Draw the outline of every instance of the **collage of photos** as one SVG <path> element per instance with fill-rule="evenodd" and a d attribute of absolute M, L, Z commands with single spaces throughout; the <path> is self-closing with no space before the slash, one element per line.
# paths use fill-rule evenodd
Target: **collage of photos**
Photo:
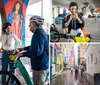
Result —
<path fill-rule="evenodd" d="M 100 1 L 94 0 L 52 0 L 52 8 L 53 24 L 50 25 L 50 85 L 100 85 L 100 55 L 99 57 L 100 49 L 100 29 L 99 31 L 100 25 L 100 5 Z"/>
<path fill-rule="evenodd" d="M 98 0 L 0 0 L 0 85 L 100 85 L 100 31 L 100 1 Z"/>

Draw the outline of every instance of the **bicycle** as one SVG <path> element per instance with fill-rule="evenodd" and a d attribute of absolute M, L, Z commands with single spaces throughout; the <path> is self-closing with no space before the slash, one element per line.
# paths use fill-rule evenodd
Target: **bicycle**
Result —
<path fill-rule="evenodd" d="M 26 69 L 23 63 L 20 58 L 19 56 L 19 58 L 15 58 L 15 56 L 13 56 L 17 53 L 16 52 L 18 52 L 18 49 L 17 51 L 13 53 L 11 53 L 9 59 L 10 57 L 10 63 L 14 62 L 13 68 L 8 71 L 2 71 L 1 69 L 0 74 L 1 75 L 6 75 L 7 80 L 6 78 L 6 84 L 4 85 L 12 85 L 10 84 L 13 79 L 14 84 L 17 85 L 21 85 L 21 82 L 20 81 L 14 73 L 13 73 L 16 68 L 19 68 L 20 72 L 24 79 L 27 85 L 34 85 L 34 81 L 33 83 L 32 79 Z M 49 72 L 46 77 L 45 82 L 48 81 L 49 81 Z M 1 85 L 1 81 L 0 84 Z"/>
<path fill-rule="evenodd" d="M 67 42 L 90 42 L 91 40 L 88 36 L 84 37 L 80 37 L 81 34 L 79 33 L 75 36 L 71 34 L 63 34 L 58 32 L 60 31 L 53 29 L 51 30 L 50 31 L 50 41 L 53 42 L 59 42 L 60 38 L 64 38 L 70 41 Z"/>
<path fill-rule="evenodd" d="M 51 24 L 50 27 L 50 41 L 53 42 L 59 42 L 60 38 L 64 38 L 70 41 L 67 42 L 90 42 L 92 38 L 91 38 L 90 34 L 84 37 L 79 36 L 82 34 L 80 33 L 78 33 L 77 35 L 67 34 L 58 33 L 60 32 L 58 31 L 56 26 L 53 24 Z"/>
<path fill-rule="evenodd" d="M 59 34 L 59 32 L 54 24 L 51 24 L 50 27 L 50 39 L 51 37 L 50 41 L 53 42 L 58 42 L 60 40 L 60 36 L 55 34 Z"/>

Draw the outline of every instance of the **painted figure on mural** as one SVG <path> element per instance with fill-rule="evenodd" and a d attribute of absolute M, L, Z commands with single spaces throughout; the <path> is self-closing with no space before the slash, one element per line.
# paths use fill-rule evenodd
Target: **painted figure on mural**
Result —
<path fill-rule="evenodd" d="M 24 43 L 25 39 L 25 22 L 22 11 L 22 7 L 21 3 L 17 1 L 14 5 L 14 6 L 11 13 L 9 13 L 8 18 L 8 23 L 9 21 L 12 25 L 12 33 L 16 35 L 21 41 L 22 39 L 22 43 Z"/>

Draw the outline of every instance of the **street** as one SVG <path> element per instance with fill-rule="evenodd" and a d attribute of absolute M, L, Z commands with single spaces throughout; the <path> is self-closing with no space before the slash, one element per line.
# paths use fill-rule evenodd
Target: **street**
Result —
<path fill-rule="evenodd" d="M 71 70 L 67 70 L 66 73 L 65 71 L 63 75 L 56 76 L 58 77 L 52 79 L 50 83 L 52 85 L 89 85 L 87 81 L 86 82 L 85 78 L 81 79 L 80 76 L 80 74 L 76 79 L 73 72 L 73 74 L 69 71 Z"/>

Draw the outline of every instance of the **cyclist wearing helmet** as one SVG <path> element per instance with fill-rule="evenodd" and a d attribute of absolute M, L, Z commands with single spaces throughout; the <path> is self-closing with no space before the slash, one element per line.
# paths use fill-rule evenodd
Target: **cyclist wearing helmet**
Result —
<path fill-rule="evenodd" d="M 6 22 L 4 23 L 2 29 L 3 27 L 2 31 L 3 29 L 3 33 L 0 37 L 0 42 L 2 42 L 2 48 L 1 50 L 0 49 L 0 53 L 1 51 L 3 49 L 2 58 L 2 70 L 7 71 L 8 69 L 8 65 L 9 65 L 11 69 L 13 65 L 14 64 L 9 62 L 9 58 L 11 50 L 13 50 L 15 45 L 18 43 L 18 47 L 21 47 L 21 41 L 17 38 L 18 37 L 13 34 L 11 34 L 11 24 L 8 22 Z M 2 75 L 2 85 L 5 85 L 6 79 L 6 75 Z M 12 81 L 11 85 L 14 85 Z"/>
<path fill-rule="evenodd" d="M 30 19 L 30 26 L 29 24 L 30 30 L 31 32 L 35 34 L 32 36 L 31 45 L 27 47 L 19 49 L 22 50 L 26 50 L 26 52 L 22 53 L 23 54 L 19 53 L 15 55 L 16 57 L 25 56 L 29 57 L 31 60 L 31 65 L 33 72 L 33 79 L 34 85 L 44 85 L 45 80 L 46 78 L 47 70 L 49 66 L 48 63 L 49 65 L 49 49 L 48 51 L 49 47 L 49 42 L 48 37 L 46 33 L 43 29 L 42 26 L 44 22 L 44 19 L 39 16 L 32 16 Z"/>
<path fill-rule="evenodd" d="M 78 35 L 76 34 L 81 33 L 81 35 L 79 36 L 83 37 L 84 36 L 82 30 L 81 30 L 84 26 L 84 22 L 81 15 L 78 13 L 78 6 L 76 2 L 71 2 L 69 8 L 69 9 L 71 13 L 70 16 L 69 14 L 65 20 L 66 21 L 65 26 L 68 27 L 68 34 L 69 32 L 70 34 L 72 29 L 76 31 L 75 35 Z"/>

